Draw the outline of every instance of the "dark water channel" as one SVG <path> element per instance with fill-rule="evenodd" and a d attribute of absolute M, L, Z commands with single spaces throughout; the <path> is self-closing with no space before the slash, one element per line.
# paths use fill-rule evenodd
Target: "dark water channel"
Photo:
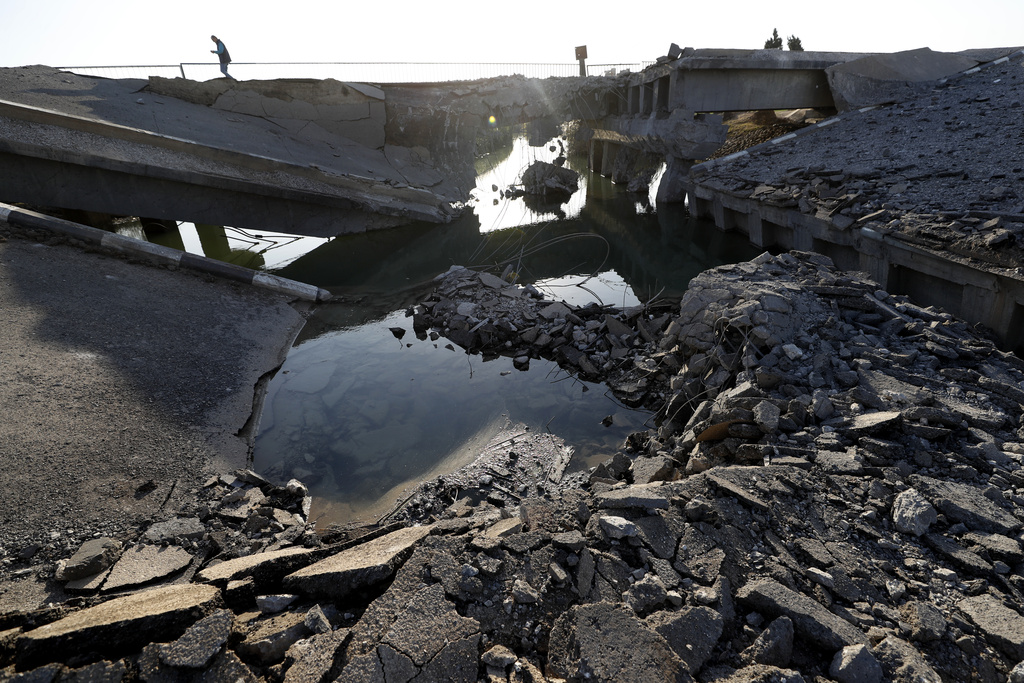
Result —
<path fill-rule="evenodd" d="M 681 207 L 661 207 L 655 212 L 649 201 L 581 168 L 581 188 L 565 205 L 543 206 L 500 197 L 491 187 L 507 188 L 533 159 L 555 157 L 548 147 L 529 147 L 522 140 L 482 161 L 473 209 L 451 225 L 419 225 L 324 240 L 247 234 L 211 228 L 180 232 L 184 248 L 197 239 L 223 259 L 241 262 L 330 290 L 335 299 L 317 308 L 268 388 L 255 449 L 254 469 L 279 482 L 295 477 L 308 484 L 316 497 L 313 514 L 319 524 L 374 520 L 389 510 L 407 487 L 462 464 L 508 421 L 559 435 L 575 450 L 570 470 L 590 467 L 615 452 L 629 433 L 653 426 L 650 414 L 618 404 L 603 385 L 581 381 L 546 361 L 532 361 L 528 372 L 515 371 L 510 358 L 484 360 L 445 341 L 417 340 L 405 311 L 431 292 L 433 279 L 454 264 L 490 268 L 498 275 L 511 263 L 521 282 L 532 282 L 552 297 L 581 305 L 594 300 L 626 307 L 655 299 L 679 299 L 691 278 L 708 267 L 752 258 L 759 252 L 741 236 L 721 233 L 711 223 L 692 221 Z M 398 326 L 408 331 L 400 340 L 391 331 Z"/>

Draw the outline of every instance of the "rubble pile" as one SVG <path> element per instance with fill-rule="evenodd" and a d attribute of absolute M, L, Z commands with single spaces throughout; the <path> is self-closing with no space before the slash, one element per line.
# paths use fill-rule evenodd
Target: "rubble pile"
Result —
<path fill-rule="evenodd" d="M 765 145 L 740 156 L 697 166 L 694 170 L 695 181 L 721 192 L 797 211 L 827 220 L 840 230 L 863 227 L 906 241 L 1008 269 L 1018 268 L 1024 253 L 1024 198 L 1019 189 L 1024 178 L 1024 141 L 1017 132 L 1024 95 L 1024 71 L 1018 52 L 1011 57 L 931 85 L 918 96 L 892 104 L 848 113 L 806 130 L 780 144 Z"/>
<path fill-rule="evenodd" d="M 523 173 L 521 181 L 525 193 L 551 197 L 565 200 L 579 189 L 579 177 L 577 172 L 559 165 L 538 160 L 532 163 Z"/>
<path fill-rule="evenodd" d="M 435 295 L 410 311 L 418 334 L 447 338 L 475 352 L 508 354 L 524 369 L 532 357 L 551 354 L 576 371 L 639 385 L 646 401 L 662 401 L 657 433 L 635 434 L 578 486 L 555 463 L 529 484 L 493 496 L 503 468 L 528 450 L 514 438 L 494 444 L 483 463 L 455 475 L 461 494 L 358 537 L 315 533 L 304 523 L 307 497 L 298 481 L 278 488 L 248 473 L 210 482 L 208 501 L 193 519 L 174 519 L 146 530 L 147 553 L 187 559 L 187 565 L 140 585 L 109 587 L 128 553 L 114 539 L 90 541 L 50 579 L 82 595 L 31 613 L 3 614 L 0 641 L 5 675 L 29 679 L 328 681 L 792 681 L 1003 681 L 1024 676 L 1024 481 L 1021 407 L 1024 402 L 1024 365 L 960 320 L 881 291 L 869 280 L 837 270 L 821 255 L 794 252 L 714 269 L 699 275 L 673 312 L 629 311 L 551 303 L 501 278 L 457 268 L 440 278 Z"/>
<path fill-rule="evenodd" d="M 556 361 L 582 376 L 607 382 L 618 398 L 628 405 L 654 407 L 664 397 L 659 385 L 648 380 L 647 368 L 656 368 L 661 331 L 668 325 L 675 305 L 662 303 L 623 309 L 595 304 L 575 308 L 558 301 L 543 301 L 540 292 L 531 285 L 520 286 L 492 274 L 455 266 L 441 277 L 432 296 L 412 309 L 414 329 L 418 335 L 442 335 L 469 352 L 512 357 L 516 367 L 526 371 L 532 358 L 545 358 Z"/>

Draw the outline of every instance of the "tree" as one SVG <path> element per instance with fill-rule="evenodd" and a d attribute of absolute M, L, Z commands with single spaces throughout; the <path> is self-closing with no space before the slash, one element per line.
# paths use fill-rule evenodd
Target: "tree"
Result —
<path fill-rule="evenodd" d="M 790 51 L 804 51 L 801 41 L 798 37 L 792 35 L 787 38 L 787 46 Z"/>
<path fill-rule="evenodd" d="M 782 49 L 783 45 L 782 39 L 779 35 L 777 29 L 773 29 L 773 34 L 771 38 L 765 41 L 764 49 Z"/>

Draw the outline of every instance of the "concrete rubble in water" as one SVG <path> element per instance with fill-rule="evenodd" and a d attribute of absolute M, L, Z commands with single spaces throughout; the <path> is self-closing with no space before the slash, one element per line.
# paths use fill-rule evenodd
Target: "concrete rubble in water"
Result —
<path fill-rule="evenodd" d="M 397 511 L 388 527 L 318 535 L 306 522 L 309 498 L 299 482 L 279 487 L 247 471 L 213 480 L 196 516 L 152 525 L 140 538 L 92 544 L 56 570 L 64 577 L 79 576 L 71 567 L 105 567 L 79 597 L 32 612 L 2 615 L 5 672 L 28 671 L 41 680 L 72 676 L 138 680 L 407 681 L 879 681 L 1002 680 L 1024 660 L 1023 442 L 1024 362 L 1001 351 L 962 321 L 878 290 L 871 281 L 836 271 L 824 256 L 794 252 L 710 270 L 697 277 L 670 315 L 553 303 L 489 274 L 455 268 L 440 279 L 435 295 L 412 311 L 416 334 L 440 335 L 475 351 L 512 355 L 523 368 L 536 356 L 552 357 L 580 373 L 604 378 L 625 399 L 659 408 L 658 432 L 631 435 L 621 451 L 581 478 L 552 467 L 542 486 L 495 488 L 501 478 L 467 470 L 425 486 L 417 503 Z M 189 567 L 108 593 L 105 581 L 139 547 L 191 555 Z M 484 493 L 485 503 L 441 495 L 455 485 Z"/>

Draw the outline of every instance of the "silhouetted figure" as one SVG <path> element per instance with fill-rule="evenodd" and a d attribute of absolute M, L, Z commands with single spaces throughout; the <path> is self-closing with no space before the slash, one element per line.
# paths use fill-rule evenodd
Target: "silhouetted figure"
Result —
<path fill-rule="evenodd" d="M 227 72 L 228 65 L 231 61 L 230 55 L 224 43 L 213 34 L 210 39 L 216 44 L 216 49 L 210 52 L 218 55 L 220 63 L 220 69 L 223 75 L 228 78 L 235 79 Z"/>

